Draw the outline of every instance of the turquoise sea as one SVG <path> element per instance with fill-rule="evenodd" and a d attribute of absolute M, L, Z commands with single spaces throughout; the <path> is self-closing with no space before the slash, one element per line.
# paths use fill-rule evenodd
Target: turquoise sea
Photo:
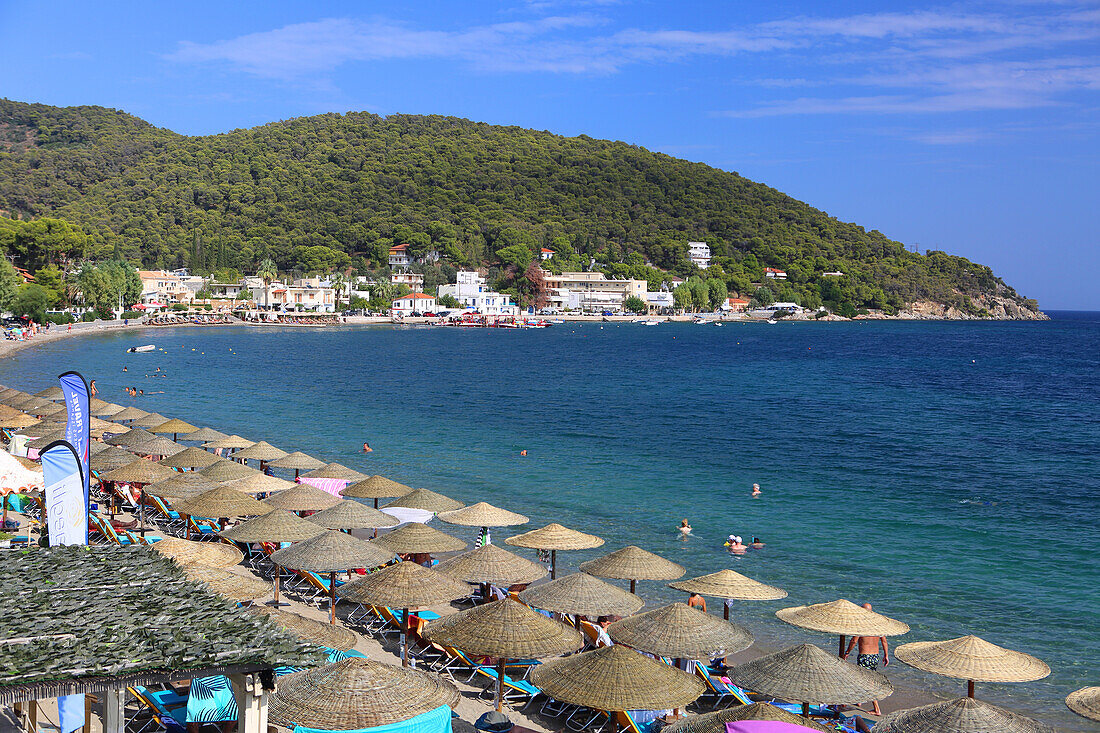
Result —
<path fill-rule="evenodd" d="M 71 367 L 96 380 L 101 397 L 309 453 L 469 501 L 485 500 L 532 516 L 531 528 L 555 521 L 605 537 L 602 550 L 561 554 L 566 568 L 621 545 L 635 543 L 684 564 L 690 577 L 728 567 L 789 591 L 786 601 L 738 604 L 735 613 L 766 647 L 807 640 L 832 650 L 836 638 L 785 626 L 772 615 L 780 607 L 844 597 L 910 623 L 913 631 L 899 641 L 944 639 L 969 633 L 1043 658 L 1055 670 L 1047 680 L 1021 685 L 979 684 L 979 695 L 1067 730 L 1095 730 L 1063 708 L 1062 697 L 1075 688 L 1100 681 L 1100 313 L 1062 313 L 1045 323 L 884 322 L 696 325 L 571 324 L 538 331 L 364 327 L 319 330 L 234 327 L 116 333 L 42 345 L 0 362 L 0 382 L 36 391 Z M 901 685 L 962 694 L 966 683 L 926 675 L 896 663 L 886 671 Z M 734 558 L 721 545 L 728 534 L 763 537 L 767 548 Z M 658 582 L 640 582 L 639 591 L 651 605 L 683 597 Z M 149 342 L 166 351 L 126 355 L 125 348 Z M 682 543 L 675 528 L 686 517 L 695 535 Z M 126 398 L 125 385 L 164 393 Z M 749 496 L 754 481 L 763 487 L 763 497 Z M 375 449 L 370 455 L 357 452 L 365 440 Z"/>

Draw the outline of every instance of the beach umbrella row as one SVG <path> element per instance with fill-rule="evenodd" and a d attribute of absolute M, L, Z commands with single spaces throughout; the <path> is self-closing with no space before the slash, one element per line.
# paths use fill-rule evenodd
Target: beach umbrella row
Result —
<path fill-rule="evenodd" d="M 604 544 L 604 540 L 596 536 L 577 531 L 556 523 L 551 523 L 544 527 L 505 539 L 506 544 L 551 552 L 550 572 L 552 580 L 556 578 L 556 552 L 560 550 L 566 551 L 596 548 Z"/>

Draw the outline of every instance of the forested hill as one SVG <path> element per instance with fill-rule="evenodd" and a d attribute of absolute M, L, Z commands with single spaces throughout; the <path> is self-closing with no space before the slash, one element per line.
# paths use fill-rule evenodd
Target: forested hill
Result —
<path fill-rule="evenodd" d="M 268 255 L 284 270 L 317 271 L 354 267 L 362 271 L 383 266 L 391 244 L 406 242 L 416 251 L 437 250 L 456 266 L 520 266 L 542 246 L 555 250 L 558 265 L 587 266 L 592 259 L 607 272 L 659 281 L 660 274 L 646 264 L 683 276 L 697 273 L 686 257 L 688 240 L 709 242 L 716 262 L 703 276 L 724 279 L 731 291 L 751 295 L 766 266 L 782 268 L 790 275 L 775 296 L 898 310 L 915 301 L 932 301 L 974 311 L 993 294 L 1031 308 L 986 267 L 943 253 L 916 254 L 880 233 L 843 222 L 775 190 L 737 175 L 622 143 L 478 123 L 450 117 L 347 113 L 302 118 L 211 136 L 187 138 L 121 112 L 98 107 L 57 107 L 0 100 L 0 215 L 23 219 L 47 217 L 65 220 L 88 234 L 79 252 L 65 253 L 72 258 L 121 256 L 149 267 L 189 266 L 201 272 L 224 267 L 250 272 Z"/>

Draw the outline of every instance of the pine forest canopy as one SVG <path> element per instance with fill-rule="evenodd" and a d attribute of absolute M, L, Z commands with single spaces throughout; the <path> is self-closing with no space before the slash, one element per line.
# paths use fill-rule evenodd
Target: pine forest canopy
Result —
<path fill-rule="evenodd" d="M 658 287 L 666 272 L 722 280 L 730 292 L 752 297 L 768 266 L 786 270 L 787 281 L 771 284 L 765 298 L 893 310 L 922 299 L 971 309 L 967 296 L 1001 295 L 1034 309 L 983 265 L 940 252 L 914 253 L 880 233 L 843 222 L 771 188 L 738 175 L 622 143 L 486 124 L 450 117 L 349 113 L 300 118 L 211 136 L 189 137 L 156 127 L 124 112 L 98 107 L 57 107 L 0 100 L 0 248 L 31 270 L 61 261 L 126 259 L 151 269 L 187 266 L 200 273 L 226 267 L 252 273 L 268 257 L 283 271 L 326 272 L 355 268 L 362 272 L 386 266 L 389 246 L 405 242 L 414 255 L 434 249 L 456 267 L 490 266 L 522 295 L 522 273 L 543 246 L 557 252 L 548 264 L 556 271 L 587 268 L 592 261 L 610 276 L 644 278 Z M 707 241 L 714 257 L 711 268 L 701 273 L 687 258 L 688 240 Z"/>

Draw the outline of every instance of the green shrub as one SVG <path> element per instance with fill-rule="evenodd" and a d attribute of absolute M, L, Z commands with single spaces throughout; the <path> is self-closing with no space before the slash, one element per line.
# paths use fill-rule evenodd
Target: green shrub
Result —
<path fill-rule="evenodd" d="M 121 318 L 126 319 L 137 319 L 141 318 L 144 314 L 140 311 L 132 310 L 127 310 L 122 313 Z"/>
<path fill-rule="evenodd" d="M 81 322 L 92 322 L 96 320 L 96 316 L 95 312 L 90 311 L 84 313 L 81 317 Z"/>
<path fill-rule="evenodd" d="M 48 313 L 46 316 L 46 320 L 50 323 L 56 325 L 64 325 L 76 322 L 77 319 L 69 312 L 62 313 Z"/>
<path fill-rule="evenodd" d="M 170 306 L 170 309 L 175 312 L 183 312 L 189 310 L 189 305 L 182 303 L 177 303 Z"/>

